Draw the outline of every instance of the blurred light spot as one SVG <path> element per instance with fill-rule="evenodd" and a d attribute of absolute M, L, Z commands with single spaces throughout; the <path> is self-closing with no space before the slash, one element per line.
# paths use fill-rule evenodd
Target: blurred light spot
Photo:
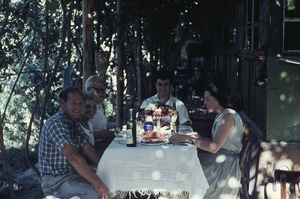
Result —
<path fill-rule="evenodd" d="M 179 157 L 179 161 L 183 163 L 187 162 L 187 160 L 186 156 L 183 156 L 183 155 Z"/>
<path fill-rule="evenodd" d="M 300 164 L 298 163 L 297 163 L 293 165 L 295 171 L 296 170 L 300 170 Z"/>
<path fill-rule="evenodd" d="M 157 150 L 156 152 L 156 156 L 159 160 L 160 159 L 164 157 L 164 152 L 161 150 Z"/>
<path fill-rule="evenodd" d="M 286 97 L 285 94 L 281 94 L 280 96 L 280 100 L 283 101 L 287 98 Z"/>
<path fill-rule="evenodd" d="M 221 163 L 226 161 L 226 155 L 219 155 L 216 159 L 217 164 L 218 163 Z"/>
<path fill-rule="evenodd" d="M 201 196 L 197 194 L 193 194 L 192 198 L 190 195 L 189 198 L 192 199 L 197 199 L 202 198 L 202 194 Z"/>
<path fill-rule="evenodd" d="M 231 188 L 235 188 L 239 187 L 240 182 L 234 177 L 230 177 L 228 182 L 228 186 Z"/>
<path fill-rule="evenodd" d="M 219 180 L 217 184 L 218 186 L 218 187 L 222 188 L 223 186 L 224 188 L 226 184 L 224 180 Z"/>
<path fill-rule="evenodd" d="M 155 180 L 160 180 L 161 178 L 161 173 L 158 171 L 154 171 L 151 175 L 152 179 Z"/>
<path fill-rule="evenodd" d="M 278 153 L 279 152 L 283 152 L 283 148 L 281 147 L 285 147 L 289 144 L 287 142 L 283 141 L 282 140 L 279 144 L 281 145 L 277 148 L 280 148 L 280 150 L 275 151 Z"/>
<path fill-rule="evenodd" d="M 185 181 L 186 179 L 187 174 L 183 174 L 179 172 L 177 172 L 176 175 L 176 180 L 180 182 L 181 181 Z"/>
<path fill-rule="evenodd" d="M 194 167 L 194 161 L 190 160 L 192 161 L 188 161 L 187 164 L 188 167 Z"/>
<path fill-rule="evenodd" d="M 132 174 L 132 178 L 135 180 L 141 179 L 139 178 L 141 177 L 139 172 L 133 172 Z"/>
<path fill-rule="evenodd" d="M 287 72 L 283 71 L 285 72 L 281 72 L 280 75 L 280 79 L 283 79 L 287 77 Z"/>

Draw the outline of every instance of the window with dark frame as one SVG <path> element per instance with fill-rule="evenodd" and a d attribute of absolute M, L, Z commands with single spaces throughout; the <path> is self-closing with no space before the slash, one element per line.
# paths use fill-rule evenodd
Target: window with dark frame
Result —
<path fill-rule="evenodd" d="M 241 34 L 242 38 L 241 43 L 242 49 L 240 50 L 247 51 L 251 51 L 265 48 L 269 36 L 270 20 L 270 7 L 269 0 L 244 0 L 241 5 L 243 12 L 243 17 L 242 15 L 243 20 L 241 26 Z"/>
<path fill-rule="evenodd" d="M 300 1 L 298 0 L 284 0 L 284 9 L 283 30 L 283 52 L 300 52 L 300 41 L 299 37 L 300 33 Z"/>

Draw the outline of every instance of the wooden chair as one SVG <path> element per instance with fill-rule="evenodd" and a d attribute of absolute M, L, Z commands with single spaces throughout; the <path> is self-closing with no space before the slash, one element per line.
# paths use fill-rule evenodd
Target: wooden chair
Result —
<path fill-rule="evenodd" d="M 276 181 L 280 182 L 281 186 L 281 199 L 286 199 L 286 183 L 289 183 L 290 185 L 290 191 L 293 195 L 293 199 L 296 199 L 296 195 L 295 184 L 299 184 L 300 182 L 300 171 L 293 171 L 281 170 L 277 169 L 275 170 L 275 174 L 274 176 Z"/>
<path fill-rule="evenodd" d="M 246 182 L 247 180 L 247 178 L 245 174 L 245 170 L 244 169 L 247 157 L 247 155 L 249 151 L 251 144 L 251 142 L 249 138 L 248 139 L 249 129 L 249 125 L 248 123 L 244 123 L 243 128 L 244 137 L 243 138 L 243 146 L 242 150 L 240 154 L 240 164 L 241 176 L 242 192 L 245 199 L 249 199 L 248 187 Z M 242 193 L 239 193 L 238 198 L 240 198 L 240 194 Z"/>
<path fill-rule="evenodd" d="M 245 163 L 246 158 L 251 144 L 251 141 L 246 137 L 248 136 L 244 135 L 244 141 L 243 148 L 241 152 L 240 159 L 241 178 L 241 182 L 242 186 L 243 194 L 245 198 L 245 199 L 249 199 L 248 187 L 246 182 L 247 178 L 245 175 L 244 171 Z"/>

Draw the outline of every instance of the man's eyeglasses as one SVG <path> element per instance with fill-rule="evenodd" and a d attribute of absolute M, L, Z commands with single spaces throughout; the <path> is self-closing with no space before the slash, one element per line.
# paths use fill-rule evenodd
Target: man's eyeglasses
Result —
<path fill-rule="evenodd" d="M 89 88 L 93 89 L 99 93 L 105 93 L 106 91 L 106 89 L 99 88 L 91 87 Z"/>

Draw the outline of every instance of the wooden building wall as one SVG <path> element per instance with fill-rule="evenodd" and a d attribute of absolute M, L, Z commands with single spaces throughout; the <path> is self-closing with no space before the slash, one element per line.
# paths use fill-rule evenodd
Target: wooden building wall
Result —
<path fill-rule="evenodd" d="M 274 181 L 274 169 L 280 169 L 294 171 L 299 171 L 299 161 L 300 153 L 299 149 L 300 137 L 300 108 L 299 104 L 300 94 L 300 45 L 293 45 L 300 41 L 293 31 L 288 31 L 287 26 L 299 27 L 294 30 L 299 36 L 300 30 L 300 8 L 299 1 L 289 1 L 289 3 L 294 3 L 294 7 L 287 8 L 288 1 L 256 0 L 241 0 L 239 1 L 223 1 L 217 11 L 208 12 L 207 21 L 206 39 L 211 42 L 212 54 L 205 63 L 207 70 L 219 75 L 213 77 L 225 82 L 232 91 L 232 95 L 239 97 L 242 109 L 241 114 L 244 120 L 251 123 L 252 132 L 259 138 L 260 144 L 255 154 L 250 161 L 257 163 L 250 169 L 253 174 L 249 182 L 249 192 L 253 198 L 265 198 L 264 192 L 266 191 L 270 198 L 280 197 L 280 185 L 276 192 L 268 182 Z M 268 79 L 267 83 L 260 86 L 254 85 L 262 73 Z M 254 56 L 258 51 L 264 53 L 264 65 L 260 68 L 258 58 Z M 286 11 L 297 7 L 291 15 L 285 16 Z M 264 66 L 267 71 L 261 70 Z M 294 39 L 289 38 L 294 35 Z"/>

